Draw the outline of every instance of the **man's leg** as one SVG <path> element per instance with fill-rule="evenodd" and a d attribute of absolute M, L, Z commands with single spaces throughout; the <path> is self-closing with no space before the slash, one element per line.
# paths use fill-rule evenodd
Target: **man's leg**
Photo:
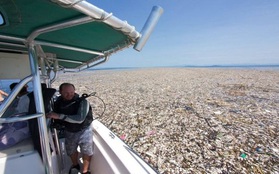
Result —
<path fill-rule="evenodd" d="M 89 126 L 84 132 L 80 140 L 81 144 L 80 145 L 82 155 L 83 153 L 82 159 L 83 157 L 83 165 L 82 172 L 85 173 L 89 170 L 91 158 L 93 154 L 93 132 L 91 128 Z"/>
<path fill-rule="evenodd" d="M 88 171 L 89 171 L 90 164 L 91 158 L 93 156 L 89 156 L 84 154 L 83 157 L 83 168 L 82 172 L 84 173 Z"/>
<path fill-rule="evenodd" d="M 78 161 L 78 152 L 77 151 L 75 152 L 71 155 L 70 156 L 73 166 L 75 166 L 79 164 Z"/>
<path fill-rule="evenodd" d="M 74 133 L 69 132 L 65 131 L 65 143 L 66 151 L 70 158 L 72 162 L 72 165 L 69 171 L 69 173 L 72 173 L 74 171 L 80 171 L 80 167 L 78 161 L 78 156 L 79 154 L 77 150 L 78 144 L 77 145 L 78 139 L 79 137 Z"/>

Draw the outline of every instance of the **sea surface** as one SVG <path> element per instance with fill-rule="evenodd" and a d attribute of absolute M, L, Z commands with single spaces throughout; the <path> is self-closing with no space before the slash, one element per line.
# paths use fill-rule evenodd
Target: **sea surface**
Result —
<path fill-rule="evenodd" d="M 56 88 L 65 81 L 70 81 L 75 84 L 78 93 L 87 93 L 93 91 L 103 100 L 94 97 L 88 98 L 93 107 L 94 115 L 96 117 L 125 142 L 160 173 L 168 174 L 207 173 L 228 173 L 232 174 L 247 173 L 267 173 L 274 174 L 279 172 L 278 163 L 278 130 L 279 124 L 278 120 L 279 97 L 278 88 L 279 74 L 278 67 L 215 67 L 167 67 L 132 69 L 133 68 L 114 69 L 103 71 L 90 71 L 73 74 L 63 74 L 52 84 Z"/>
<path fill-rule="evenodd" d="M 187 66 L 172 66 L 154 67 L 147 67 L 148 68 L 212 68 L 231 69 L 246 69 L 265 70 L 274 70 L 279 71 L 279 65 L 225 65 L 219 66 L 221 65 L 205 66 L 193 66 L 189 65 Z M 94 71 L 111 70 L 116 71 L 127 70 L 144 69 L 145 67 L 110 67 L 106 68 L 92 68 L 85 71 Z M 6 92 L 6 93 L 10 93 L 11 91 L 9 87 L 9 85 L 15 82 L 19 82 L 19 80 L 17 79 L 9 79 L 7 80 L 0 80 L 0 89 Z M 29 83 L 28 86 L 28 91 L 32 91 L 33 90 L 32 83 Z"/>

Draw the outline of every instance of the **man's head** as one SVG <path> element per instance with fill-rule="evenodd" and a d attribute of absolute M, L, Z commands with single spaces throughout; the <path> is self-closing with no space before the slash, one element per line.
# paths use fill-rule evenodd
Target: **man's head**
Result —
<path fill-rule="evenodd" d="M 60 85 L 59 90 L 60 93 L 62 98 L 65 100 L 72 100 L 74 98 L 75 94 L 75 88 L 73 84 L 69 83 L 64 83 Z"/>
<path fill-rule="evenodd" d="M 24 95 L 28 93 L 28 85 L 27 84 L 25 85 L 24 86 L 18 94 L 18 96 L 20 96 Z M 9 85 L 11 86 L 9 86 L 12 91 L 18 83 L 16 82 L 13 83 Z"/>
<path fill-rule="evenodd" d="M 18 83 L 13 83 L 11 84 L 10 84 L 9 88 L 10 86 L 10 90 L 13 90 L 14 88 Z"/>

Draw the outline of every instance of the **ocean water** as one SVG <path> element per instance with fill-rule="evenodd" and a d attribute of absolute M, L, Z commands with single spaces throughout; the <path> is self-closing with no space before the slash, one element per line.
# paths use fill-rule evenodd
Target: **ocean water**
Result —
<path fill-rule="evenodd" d="M 246 69 L 265 70 L 272 70 L 279 71 L 279 65 L 226 65 L 218 66 L 220 65 L 206 66 L 193 66 L 189 65 L 187 66 L 170 66 L 152 67 L 146 67 L 147 68 L 213 68 L 232 69 Z M 84 71 L 98 71 L 107 70 L 116 71 L 127 70 L 144 69 L 145 67 L 110 67 L 106 68 L 92 68 Z M 10 93 L 11 92 L 9 86 L 11 84 L 15 82 L 16 82 L 20 81 L 16 79 L 2 80 L 0 78 L 0 89 L 6 92 L 6 93 Z M 29 83 L 28 86 L 28 91 L 32 91 L 32 83 Z"/>

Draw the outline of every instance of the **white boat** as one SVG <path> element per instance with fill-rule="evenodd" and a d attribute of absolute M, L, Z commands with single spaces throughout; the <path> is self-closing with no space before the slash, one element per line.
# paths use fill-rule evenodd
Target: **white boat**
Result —
<path fill-rule="evenodd" d="M 148 39 L 163 11 L 162 7 L 154 6 L 141 32 L 138 32 L 133 26 L 109 13 L 83 0 L 1 0 L 0 5 L 0 13 L 2 17 L 0 21 L 0 80 L 11 79 L 20 79 L 19 83 L 4 102 L 0 106 L 0 123 L 9 123 L 13 122 L 33 119 L 37 119 L 40 138 L 40 143 L 42 151 L 42 157 L 34 148 L 32 137 L 19 143 L 0 152 L 0 174 L 6 174 L 27 173 L 38 174 L 45 173 L 49 174 L 68 173 L 71 163 L 65 152 L 64 139 L 59 137 L 55 128 L 50 128 L 49 125 L 50 120 L 45 117 L 45 112 L 41 83 L 46 83 L 49 89 L 57 76 L 59 71 L 68 72 L 79 72 L 106 62 L 110 56 L 119 51 L 127 48 L 133 46 L 135 50 L 140 51 Z M 159 173 L 147 163 L 130 147 L 98 120 L 94 120 L 92 125 L 94 132 L 94 154 L 90 166 L 90 170 L 92 174 L 108 174 L 117 173 L 121 174 L 130 173 Z M 16 97 L 21 88 L 28 83 L 32 83 L 36 110 L 36 114 L 32 114 L 14 117 L 4 117 L 4 114 Z"/>

